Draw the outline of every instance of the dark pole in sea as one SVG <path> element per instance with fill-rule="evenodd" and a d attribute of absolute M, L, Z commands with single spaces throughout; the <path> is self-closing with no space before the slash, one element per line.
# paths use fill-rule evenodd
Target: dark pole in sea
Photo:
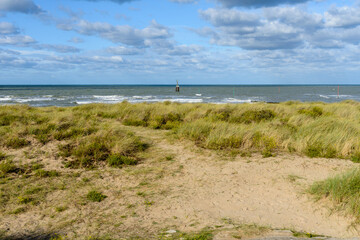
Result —
<path fill-rule="evenodd" d="M 177 79 L 176 92 L 180 92 L 180 87 L 179 86 L 178 81 Z"/>

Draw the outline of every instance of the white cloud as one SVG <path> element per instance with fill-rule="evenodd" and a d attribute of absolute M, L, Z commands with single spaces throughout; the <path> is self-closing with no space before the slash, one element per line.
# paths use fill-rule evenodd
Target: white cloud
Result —
<path fill-rule="evenodd" d="M 90 35 L 99 36 L 103 38 L 107 39 L 115 43 L 122 43 L 127 45 L 136 46 L 145 46 L 157 41 L 166 39 L 172 36 L 168 28 L 157 23 L 154 19 L 148 27 L 141 29 L 137 29 L 127 25 L 119 25 L 115 26 L 108 23 L 100 22 L 89 22 L 81 19 L 78 23 L 71 25 L 66 25 L 64 29 L 62 25 L 58 25 L 59 28 L 68 31 L 72 30 L 84 35 Z"/>
<path fill-rule="evenodd" d="M 275 6 L 283 4 L 296 4 L 303 3 L 308 1 L 310 0 L 216 0 L 226 7 L 245 7 L 250 8 L 254 7 L 257 8 L 264 7 Z"/>
<path fill-rule="evenodd" d="M 0 44 L 5 45 L 11 45 L 22 46 L 26 46 L 30 44 L 32 44 L 36 42 L 32 37 L 28 36 L 14 35 L 16 36 L 4 36 L 0 37 Z"/>
<path fill-rule="evenodd" d="M 42 12 L 41 8 L 35 4 L 32 0 L 0 0 L 0 11 L 11 12 L 18 12 L 28 14 L 37 14 Z"/>
<path fill-rule="evenodd" d="M 351 7 L 347 6 L 341 7 L 336 7 L 334 6 L 329 9 L 329 11 L 325 12 L 325 23 L 327 27 L 345 28 L 354 27 L 360 25 L 360 8 Z"/>
<path fill-rule="evenodd" d="M 12 23 L 4 22 L 0 22 L 0 34 L 6 35 L 13 34 L 18 34 L 19 32 L 18 28 L 15 27 Z"/>

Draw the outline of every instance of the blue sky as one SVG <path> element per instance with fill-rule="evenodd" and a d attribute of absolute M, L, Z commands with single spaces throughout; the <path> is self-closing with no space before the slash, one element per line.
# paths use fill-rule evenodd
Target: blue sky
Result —
<path fill-rule="evenodd" d="M 173 84 L 177 78 L 182 84 L 360 84 L 360 0 L 354 0 L 158 0 L 0 0 L 0 84 Z"/>

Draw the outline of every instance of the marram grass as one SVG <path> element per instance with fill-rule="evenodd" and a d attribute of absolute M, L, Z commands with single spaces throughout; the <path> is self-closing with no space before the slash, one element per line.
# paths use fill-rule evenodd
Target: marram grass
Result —
<path fill-rule="evenodd" d="M 326 198 L 330 199 L 335 205 L 338 210 L 343 210 L 355 217 L 356 221 L 359 222 L 360 220 L 360 170 L 358 167 L 347 172 L 325 180 L 315 183 L 310 187 L 309 192 L 314 195 L 317 199 Z"/>
<path fill-rule="evenodd" d="M 90 160 L 102 159 L 106 157 L 92 153 L 86 152 L 86 148 L 93 148 L 106 151 L 108 156 L 118 153 L 113 150 L 120 141 L 108 139 L 107 136 L 124 139 L 122 135 L 111 129 L 112 124 L 119 123 L 124 125 L 148 127 L 155 129 L 170 129 L 175 136 L 192 140 L 201 147 L 218 150 L 237 150 L 263 153 L 265 157 L 277 152 L 294 152 L 312 157 L 345 158 L 360 162 L 360 103 L 353 101 L 344 101 L 339 103 L 326 104 L 320 102 L 314 103 L 287 102 L 276 104 L 257 103 L 253 104 L 182 104 L 166 102 L 162 103 L 146 103 L 132 104 L 125 102 L 113 105 L 99 104 L 92 104 L 74 107 L 61 108 L 55 107 L 37 108 L 26 106 L 0 106 L 0 133 L 3 137 L 0 140 L 1 145 L 8 148 L 23 148 L 35 143 L 44 145 L 53 140 L 71 142 L 82 149 L 73 149 L 74 146 L 64 146 L 68 148 L 66 155 L 83 160 L 84 165 L 88 165 L 86 154 L 94 155 Z M 102 137 L 106 139 L 101 147 L 96 144 Z M 94 141 L 94 146 L 88 146 L 83 142 Z M 132 145 L 131 141 L 127 141 L 128 146 Z"/>

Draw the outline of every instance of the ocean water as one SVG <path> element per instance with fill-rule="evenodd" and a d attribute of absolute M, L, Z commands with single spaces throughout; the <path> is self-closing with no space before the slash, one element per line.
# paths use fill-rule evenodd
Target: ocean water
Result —
<path fill-rule="evenodd" d="M 180 86 L 180 93 L 175 93 L 175 86 L 141 86 L 129 85 L 125 86 L 115 85 L 93 86 L 0 86 L 0 105 L 23 104 L 27 104 L 31 106 L 73 106 L 92 103 L 105 103 L 112 104 L 127 101 L 132 103 L 143 102 L 156 102 L 169 101 L 183 103 L 231 103 L 270 102 L 279 102 L 293 100 L 305 102 L 312 101 L 335 102 L 352 99 L 350 100 L 360 101 L 360 85 L 352 85 L 340 86 L 338 95 L 338 86 L 329 85 L 311 86 L 268 86 L 238 86 L 240 85 L 232 86 Z"/>

